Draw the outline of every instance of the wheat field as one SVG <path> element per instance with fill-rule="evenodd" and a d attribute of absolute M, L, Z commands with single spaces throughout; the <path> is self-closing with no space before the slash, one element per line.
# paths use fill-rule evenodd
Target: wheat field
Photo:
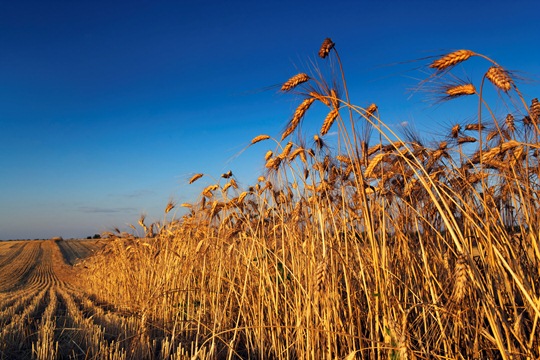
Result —
<path fill-rule="evenodd" d="M 101 246 L 95 241 L 67 241 L 57 242 L 50 240 L 38 240 L 34 241 L 9 241 L 0 242 L 0 359 L 52 359 L 63 357 L 84 358 L 91 346 L 104 350 L 109 349 L 102 337 L 96 336 L 102 330 L 92 322 L 90 315 L 100 310 L 102 305 L 91 300 L 89 296 L 80 291 L 76 281 L 75 270 L 70 264 L 75 264 L 77 260 L 85 257 Z"/>
<path fill-rule="evenodd" d="M 74 242 L 1 243 L 0 248 L 2 272 L 1 287 L 2 357 L 113 359 L 536 359 L 540 357 L 540 232 L 539 133 L 540 105 L 537 98 L 527 99 L 521 92 L 514 74 L 484 55 L 466 49 L 431 58 L 425 66 L 428 75 L 418 86 L 440 101 L 459 102 L 464 96 L 476 100 L 469 119 L 455 122 L 437 138 L 426 140 L 424 136 L 411 130 L 398 131 L 387 124 L 376 104 L 354 105 L 349 98 L 344 68 L 334 41 L 324 39 L 315 71 L 293 75 L 279 87 L 282 94 L 294 97 L 299 104 L 279 136 L 259 135 L 245 141 L 250 151 L 265 150 L 265 170 L 254 185 L 240 187 L 232 171 L 220 175 L 197 173 L 187 182 L 202 189 L 199 198 L 190 204 L 167 203 L 162 221 L 149 224 L 143 215 L 130 233 L 112 232 L 102 234 L 106 239 L 90 253 Z M 453 71 L 472 61 L 485 65 L 483 72 L 463 81 Z M 315 121 L 318 131 L 310 134 L 301 129 L 312 128 Z"/>

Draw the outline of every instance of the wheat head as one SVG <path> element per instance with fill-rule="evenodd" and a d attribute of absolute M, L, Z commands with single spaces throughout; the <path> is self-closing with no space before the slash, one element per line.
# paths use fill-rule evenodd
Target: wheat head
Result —
<path fill-rule="evenodd" d="M 339 111 L 335 108 L 333 110 L 329 112 L 324 121 L 320 131 L 321 135 L 326 135 L 331 127 L 338 116 L 339 115 Z"/>
<path fill-rule="evenodd" d="M 252 139 L 251 144 L 252 145 L 265 140 L 270 139 L 270 136 L 268 135 L 259 135 Z"/>
<path fill-rule="evenodd" d="M 506 92 L 510 90 L 512 86 L 513 82 L 508 72 L 499 66 L 491 66 L 488 70 L 484 76 L 496 87 Z"/>
<path fill-rule="evenodd" d="M 461 85 L 453 86 L 446 88 L 445 92 L 448 96 L 452 98 L 462 96 L 472 95 L 476 94 L 476 90 L 473 84 L 463 84 Z"/>
<path fill-rule="evenodd" d="M 477 55 L 473 51 L 467 50 L 458 50 L 447 54 L 431 63 L 429 68 L 435 68 L 438 72 L 449 68 L 468 59 L 472 56 Z"/>
<path fill-rule="evenodd" d="M 312 104 L 316 99 L 312 97 L 305 99 L 297 108 L 294 113 L 289 125 L 282 135 L 282 140 L 294 132 L 306 112 Z"/>
<path fill-rule="evenodd" d="M 324 59 L 325 58 L 327 57 L 330 51 L 334 48 L 335 44 L 330 38 L 326 38 L 323 42 L 320 48 L 319 52 L 319 56 Z"/>
<path fill-rule="evenodd" d="M 190 178 L 190 179 L 188 183 L 191 184 L 193 183 L 202 177 L 205 174 L 199 173 L 194 175 Z"/>
<path fill-rule="evenodd" d="M 452 295 L 452 301 L 459 303 L 461 302 L 467 293 L 468 279 L 467 273 L 468 269 L 468 265 L 465 257 L 462 253 L 458 258 L 454 270 L 454 287 Z"/>
<path fill-rule="evenodd" d="M 296 75 L 287 80 L 281 87 L 281 91 L 285 92 L 289 91 L 293 89 L 300 84 L 307 82 L 310 78 L 307 74 L 303 73 L 300 73 Z"/>

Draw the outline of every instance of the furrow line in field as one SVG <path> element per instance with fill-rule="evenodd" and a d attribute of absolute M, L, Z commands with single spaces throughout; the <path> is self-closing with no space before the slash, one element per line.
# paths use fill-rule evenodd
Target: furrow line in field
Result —
<path fill-rule="evenodd" d="M 17 292 L 19 298 L 9 304 L 1 309 L 0 314 L 0 326 L 4 327 L 18 314 L 22 313 L 25 309 L 39 293 L 36 289 L 31 291 L 21 291 Z"/>
<path fill-rule="evenodd" d="M 27 243 L 16 243 L 11 245 L 11 246 L 7 252 L 3 254 L 2 258 L 0 258 L 0 269 L 8 264 L 12 263 L 15 258 L 21 254 L 27 245 Z"/>
<path fill-rule="evenodd" d="M 56 319 L 54 316 L 56 312 L 58 303 L 57 302 L 56 290 L 55 287 L 51 286 L 48 293 L 49 302 L 41 317 L 41 320 L 37 332 L 37 340 L 32 343 L 32 357 L 39 360 L 53 360 L 57 358 L 58 354 L 59 345 L 58 341 L 55 341 Z"/>
<path fill-rule="evenodd" d="M 119 342 L 113 340 L 110 342 L 105 339 L 105 332 L 104 328 L 94 323 L 92 318 L 87 317 L 79 308 L 70 294 L 63 289 L 59 289 L 58 294 L 65 305 L 66 311 L 66 318 L 65 330 L 78 350 L 78 355 L 93 358 L 107 358 L 107 356 L 114 356 L 114 358 L 126 358 L 125 350 L 121 346 Z M 77 349 L 72 351 L 77 353 Z"/>
<path fill-rule="evenodd" d="M 0 332 L 0 352 L 9 359 L 28 358 L 28 353 L 31 348 L 31 343 L 36 335 L 37 325 L 36 321 L 40 316 L 45 304 L 45 295 L 49 289 L 45 288 L 35 295 L 28 304 L 25 305 L 23 311 L 13 315 L 10 322 L 4 326 Z"/>
<path fill-rule="evenodd" d="M 21 253 L 18 257 L 14 259 L 12 263 L 7 266 L 2 270 L 7 274 L 0 279 L 0 288 L 4 290 L 12 290 L 23 287 L 24 285 L 28 285 L 27 283 L 33 272 L 42 259 L 42 251 L 40 243 L 30 243 L 26 250 Z"/>

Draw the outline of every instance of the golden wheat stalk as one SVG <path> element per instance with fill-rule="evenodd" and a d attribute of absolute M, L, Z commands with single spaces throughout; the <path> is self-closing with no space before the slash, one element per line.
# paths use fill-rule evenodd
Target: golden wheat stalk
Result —
<path fill-rule="evenodd" d="M 337 155 L 336 158 L 337 160 L 346 164 L 352 164 L 352 163 L 351 159 L 347 156 L 341 155 Z"/>
<path fill-rule="evenodd" d="M 194 175 L 190 178 L 190 179 L 188 183 L 191 184 L 193 183 L 202 177 L 205 174 L 199 173 Z"/>
<path fill-rule="evenodd" d="M 407 314 L 404 314 L 403 317 L 401 330 L 401 334 L 398 343 L 398 358 L 401 360 L 409 360 L 408 340 L 407 325 Z M 415 358 L 414 355 L 413 358 Z"/>
<path fill-rule="evenodd" d="M 335 89 L 331 89 L 330 92 L 330 101 L 332 105 L 333 108 L 339 108 L 339 99 L 337 91 Z"/>
<path fill-rule="evenodd" d="M 245 198 L 248 194 L 249 193 L 245 191 L 243 192 L 239 195 L 238 200 L 237 199 L 238 204 L 242 204 Z"/>
<path fill-rule="evenodd" d="M 439 144 L 438 150 L 446 150 L 448 146 L 448 142 L 446 141 L 441 141 Z"/>
<path fill-rule="evenodd" d="M 321 137 L 316 134 L 313 137 L 314 141 L 317 146 L 318 149 L 322 149 L 325 145 L 325 143 Z"/>
<path fill-rule="evenodd" d="M 278 169 L 280 164 L 281 164 L 282 158 L 278 156 L 279 157 L 276 157 L 268 159 L 265 165 L 266 168 L 273 169 L 277 170 Z"/>
<path fill-rule="evenodd" d="M 509 165 L 512 168 L 516 166 L 516 164 L 522 160 L 525 154 L 525 151 L 523 146 L 519 146 L 511 150 L 512 153 L 511 153 Z"/>
<path fill-rule="evenodd" d="M 316 281 L 315 285 L 316 291 L 320 292 L 324 290 L 328 268 L 328 262 L 324 258 L 317 266 L 315 276 Z"/>
<path fill-rule="evenodd" d="M 488 141 L 490 141 L 498 136 L 500 133 L 498 129 L 494 129 L 487 134 L 486 139 Z"/>
<path fill-rule="evenodd" d="M 466 180 L 471 184 L 477 183 L 478 182 L 490 176 L 489 175 L 489 174 L 481 172 L 477 173 L 472 173 L 467 176 Z"/>
<path fill-rule="evenodd" d="M 387 153 L 389 152 L 393 152 L 394 150 L 398 150 L 402 148 L 405 145 L 404 142 L 399 140 L 400 141 L 395 141 L 388 144 L 382 147 L 382 151 Z M 408 151 L 407 149 L 403 150 L 406 151 L 403 153 L 407 153 Z"/>
<path fill-rule="evenodd" d="M 458 50 L 447 54 L 431 63 L 429 68 L 433 68 L 439 71 L 444 70 L 454 66 L 468 59 L 472 56 L 477 55 L 473 51 L 467 50 Z"/>
<path fill-rule="evenodd" d="M 512 114 L 508 114 L 505 119 L 505 123 L 507 128 L 510 132 L 514 132 L 516 129 L 515 124 L 515 120 L 513 115 Z"/>
<path fill-rule="evenodd" d="M 412 191 L 416 185 L 418 181 L 417 179 L 411 179 L 410 181 L 406 183 L 403 193 L 406 197 L 407 196 L 411 195 Z"/>
<path fill-rule="evenodd" d="M 445 92 L 448 96 L 449 97 L 453 98 L 461 96 L 473 95 L 476 94 L 476 90 L 473 84 L 462 84 L 460 85 L 454 86 L 450 86 L 446 88 Z"/>
<path fill-rule="evenodd" d="M 371 176 L 373 171 L 378 164 L 382 161 L 387 154 L 385 153 L 379 153 L 369 162 L 368 166 L 365 171 L 365 177 L 367 178 Z"/>
<path fill-rule="evenodd" d="M 489 162 L 493 160 L 499 155 L 503 154 L 509 150 L 517 147 L 521 144 L 517 141 L 513 140 L 502 143 L 500 146 L 497 146 L 484 153 L 482 156 L 482 162 Z"/>
<path fill-rule="evenodd" d="M 232 171 L 230 170 L 227 172 L 222 174 L 221 177 L 225 179 L 227 179 L 233 176 Z"/>
<path fill-rule="evenodd" d="M 445 149 L 438 149 L 432 153 L 430 158 L 426 166 L 426 168 L 430 168 L 443 156 L 447 153 Z"/>
<path fill-rule="evenodd" d="M 289 125 L 282 135 L 282 140 L 291 134 L 296 129 L 306 112 L 312 104 L 316 99 L 311 97 L 305 99 L 297 108 L 294 113 Z"/>
<path fill-rule="evenodd" d="M 279 156 L 283 159 L 284 159 L 289 156 L 290 153 L 293 146 L 293 144 L 292 142 L 288 142 L 286 146 L 284 148 L 282 152 Z"/>
<path fill-rule="evenodd" d="M 469 143 L 473 143 L 477 141 L 477 139 L 473 137 L 468 136 L 458 137 L 457 142 L 458 144 Z"/>
<path fill-rule="evenodd" d="M 305 149 L 302 147 L 297 147 L 289 156 L 289 160 L 292 161 L 298 156 L 300 156 L 302 161 L 305 163 L 306 162 Z"/>
<path fill-rule="evenodd" d="M 468 281 L 468 274 L 467 276 L 468 269 L 468 265 L 464 254 L 459 255 L 459 256 L 454 269 L 454 287 L 452 295 L 452 300 L 457 303 L 460 303 L 466 295 L 467 291 Z"/>
<path fill-rule="evenodd" d="M 316 192 L 319 194 L 324 194 L 330 190 L 332 189 L 332 187 L 328 181 L 324 180 L 315 188 L 315 192 Z"/>
<path fill-rule="evenodd" d="M 539 98 L 535 98 L 533 99 L 532 99 L 530 108 L 529 109 L 529 115 L 533 123 L 537 123 L 540 117 L 540 103 L 538 99 Z"/>
<path fill-rule="evenodd" d="M 330 38 L 326 38 L 323 42 L 320 48 L 319 52 L 319 56 L 324 59 L 325 58 L 327 57 L 330 51 L 334 48 L 335 44 Z"/>
<path fill-rule="evenodd" d="M 335 121 L 339 114 L 339 112 L 335 107 L 333 110 L 329 112 L 324 121 L 320 131 L 321 135 L 326 135 Z"/>
<path fill-rule="evenodd" d="M 208 185 L 202 192 L 202 193 L 204 196 L 209 198 L 213 196 L 213 193 L 211 193 L 220 187 L 217 185 Z"/>
<path fill-rule="evenodd" d="M 456 124 L 451 128 L 450 135 L 451 138 L 458 138 L 459 135 L 461 130 L 461 126 L 460 124 Z"/>
<path fill-rule="evenodd" d="M 331 104 L 327 97 L 326 97 L 315 91 L 313 91 L 309 93 L 309 96 L 318 100 L 327 106 L 330 106 Z"/>
<path fill-rule="evenodd" d="M 368 106 L 365 110 L 365 116 L 368 118 L 372 117 L 378 109 L 378 107 L 376 104 L 372 103 L 372 104 Z"/>
<path fill-rule="evenodd" d="M 465 125 L 465 130 L 468 131 L 478 131 L 486 129 L 484 128 L 486 127 L 482 124 L 476 123 L 473 123 Z"/>
<path fill-rule="evenodd" d="M 172 201 L 173 200 L 169 201 L 165 209 L 165 212 L 166 214 L 170 212 L 175 206 L 174 202 Z"/>
<path fill-rule="evenodd" d="M 383 146 L 382 144 L 378 144 L 371 147 L 372 148 L 367 149 L 367 153 L 366 151 L 367 156 L 370 156 L 379 151 L 383 148 Z"/>
<path fill-rule="evenodd" d="M 293 89 L 297 86 L 310 80 L 310 78 L 307 74 L 303 73 L 300 73 L 296 75 L 287 80 L 281 87 L 281 91 L 285 92 L 289 91 Z"/>
<path fill-rule="evenodd" d="M 503 170 L 507 169 L 509 165 L 507 162 L 495 160 L 493 159 L 494 160 L 489 160 L 485 162 L 484 161 L 484 165 L 490 168 L 498 170 Z"/>
<path fill-rule="evenodd" d="M 229 183 L 231 182 L 227 183 L 223 186 L 222 191 L 225 192 L 231 187 L 231 183 Z"/>
<path fill-rule="evenodd" d="M 259 135 L 253 138 L 251 142 L 251 146 L 252 145 L 265 140 L 270 139 L 270 137 L 271 136 L 267 135 L 262 134 L 264 135 Z"/>
<path fill-rule="evenodd" d="M 144 222 L 146 218 L 146 215 L 145 214 L 141 214 L 141 215 L 138 222 L 141 227 L 145 226 L 144 225 Z"/>
<path fill-rule="evenodd" d="M 510 76 L 508 71 L 499 66 L 491 66 L 488 70 L 484 76 L 496 87 L 506 92 L 510 90 L 512 86 L 513 82 Z"/>

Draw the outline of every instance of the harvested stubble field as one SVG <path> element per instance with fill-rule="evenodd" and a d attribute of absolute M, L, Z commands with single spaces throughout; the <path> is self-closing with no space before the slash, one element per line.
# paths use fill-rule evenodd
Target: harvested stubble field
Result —
<path fill-rule="evenodd" d="M 92 325 L 101 331 L 95 320 L 91 320 L 91 315 L 99 311 L 100 307 L 81 291 L 76 281 L 76 270 L 69 265 L 86 256 L 101 246 L 97 241 L 67 241 L 55 242 L 51 240 L 38 240 L 34 241 L 0 241 L 0 359 L 27 359 L 31 358 L 52 359 L 61 354 L 75 358 L 85 358 L 90 346 L 99 348 L 104 339 L 96 335 L 100 332 L 91 334 Z"/>
<path fill-rule="evenodd" d="M 376 104 L 362 107 L 350 103 L 343 67 L 335 44 L 327 38 L 321 46 L 312 74 L 298 73 L 283 84 L 280 91 L 297 96 L 299 104 L 278 139 L 264 134 L 254 137 L 249 146 L 258 147 L 270 143 L 264 158 L 266 170 L 252 186 L 240 187 L 232 171 L 222 174 L 218 181 L 198 172 L 188 182 L 206 182 L 197 201 L 180 205 L 188 211 L 179 217 L 173 215 L 178 204 L 168 203 L 162 221 L 148 224 L 143 215 L 131 233 L 106 233 L 104 246 L 74 266 L 71 257 L 86 254 L 70 242 L 2 243 L 2 290 L 2 353 L 4 357 L 138 359 L 532 359 L 540 359 L 540 166 L 540 105 L 537 98 L 525 99 L 513 74 L 491 59 L 470 50 L 459 50 L 434 58 L 424 69 L 432 73 L 418 86 L 443 102 L 474 98 L 472 116 L 441 131 L 440 138 L 429 139 L 407 128 L 399 135 L 386 124 Z M 475 61 L 486 69 L 462 81 L 452 71 Z M 307 121 L 318 127 L 311 141 L 301 135 Z"/>

